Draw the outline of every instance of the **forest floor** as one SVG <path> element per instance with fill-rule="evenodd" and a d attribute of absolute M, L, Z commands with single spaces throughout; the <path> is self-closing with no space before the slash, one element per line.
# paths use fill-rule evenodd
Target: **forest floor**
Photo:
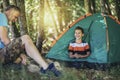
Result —
<path fill-rule="evenodd" d="M 102 70 L 86 69 L 88 68 L 84 69 L 78 69 L 67 67 L 62 66 L 61 69 L 62 75 L 60 77 L 56 77 L 51 73 L 48 74 L 50 75 L 46 75 L 42 74 L 38 71 L 33 71 L 33 72 L 28 69 L 28 67 L 24 66 L 21 67 L 23 68 L 16 67 L 18 68 L 13 68 L 13 65 L 12 67 L 8 66 L 10 67 L 7 66 L 7 67 L 0 66 L 0 80 L 120 80 L 120 66 L 116 66 L 112 67 L 108 70 Z M 34 69 L 35 69 L 35 67 L 31 68 Z"/>

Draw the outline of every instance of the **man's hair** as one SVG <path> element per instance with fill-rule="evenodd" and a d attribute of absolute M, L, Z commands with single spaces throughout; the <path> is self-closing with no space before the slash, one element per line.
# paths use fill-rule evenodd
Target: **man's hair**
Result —
<path fill-rule="evenodd" d="M 4 10 L 7 11 L 11 9 L 13 9 L 17 11 L 21 12 L 20 8 L 14 5 L 10 5 Z"/>
<path fill-rule="evenodd" d="M 78 26 L 74 29 L 77 30 L 81 30 L 82 32 L 83 34 L 84 32 L 84 31 L 82 27 Z"/>

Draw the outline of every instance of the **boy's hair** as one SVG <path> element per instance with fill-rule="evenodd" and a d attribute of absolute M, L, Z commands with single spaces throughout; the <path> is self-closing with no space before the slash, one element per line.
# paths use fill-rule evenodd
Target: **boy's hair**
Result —
<path fill-rule="evenodd" d="M 20 8 L 14 5 L 10 5 L 4 10 L 7 11 L 11 9 L 13 9 L 17 11 L 21 12 Z"/>
<path fill-rule="evenodd" d="M 77 30 L 81 30 L 82 32 L 83 34 L 84 32 L 83 28 L 79 27 L 81 26 L 78 26 L 74 29 Z"/>

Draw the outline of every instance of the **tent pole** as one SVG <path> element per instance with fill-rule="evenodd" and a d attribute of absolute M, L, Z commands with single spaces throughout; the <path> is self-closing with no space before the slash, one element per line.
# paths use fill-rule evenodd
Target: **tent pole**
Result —
<path fill-rule="evenodd" d="M 108 27 L 106 19 L 106 15 L 104 13 L 103 15 L 106 27 L 106 41 L 107 49 L 107 53 L 109 50 L 109 36 L 108 31 Z"/>
<path fill-rule="evenodd" d="M 107 14 L 105 4 L 104 0 L 100 0 L 101 6 L 101 13 L 104 18 L 105 23 L 106 27 L 106 40 L 107 52 L 109 51 L 109 40 L 108 27 L 106 19 Z"/>

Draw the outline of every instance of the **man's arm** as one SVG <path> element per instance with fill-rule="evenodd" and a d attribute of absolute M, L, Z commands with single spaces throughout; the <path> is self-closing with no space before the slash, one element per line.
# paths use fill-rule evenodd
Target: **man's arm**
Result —
<path fill-rule="evenodd" d="M 4 44 L 5 45 L 9 44 L 10 42 L 10 40 L 8 36 L 8 32 L 6 27 L 2 27 L 1 25 L 0 30 L 0 39 Z"/>

